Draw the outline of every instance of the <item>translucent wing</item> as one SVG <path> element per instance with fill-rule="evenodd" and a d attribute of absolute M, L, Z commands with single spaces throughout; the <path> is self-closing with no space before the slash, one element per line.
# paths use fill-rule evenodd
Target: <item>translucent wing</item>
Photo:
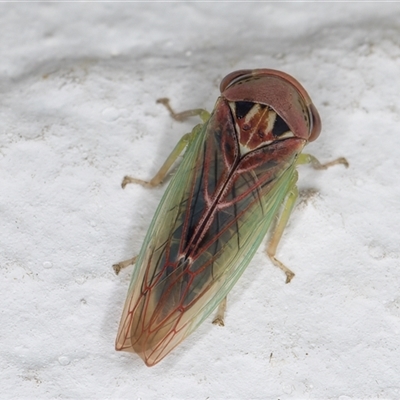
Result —
<path fill-rule="evenodd" d="M 238 119 L 243 111 L 243 105 L 238 106 L 220 98 L 210 119 L 204 126 L 202 131 L 190 145 L 178 170 L 170 182 L 151 224 L 135 267 L 120 325 L 116 345 L 117 350 L 134 351 L 140 355 L 147 365 L 153 365 L 163 358 L 188 335 L 214 310 L 236 282 L 252 258 L 269 228 L 292 184 L 296 158 L 305 144 L 304 140 L 286 135 L 284 140 L 263 140 L 254 146 L 255 137 L 246 144 L 240 134 L 246 127 Z M 262 130 L 248 119 L 247 130 L 253 130 L 259 136 L 271 129 L 271 117 L 275 122 L 276 114 L 265 106 L 259 107 L 251 112 L 264 114 L 267 123 Z M 290 128 L 279 126 L 281 132 Z"/>

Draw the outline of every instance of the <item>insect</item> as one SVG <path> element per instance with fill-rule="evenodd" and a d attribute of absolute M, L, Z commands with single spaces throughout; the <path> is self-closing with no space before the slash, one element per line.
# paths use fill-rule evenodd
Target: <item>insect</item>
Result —
<path fill-rule="evenodd" d="M 138 257 L 115 265 L 116 272 L 129 264 L 136 263 L 121 319 L 116 341 L 116 350 L 136 352 L 149 367 L 155 365 L 192 332 L 219 306 L 215 322 L 222 325 L 227 295 L 248 265 L 267 233 L 272 234 L 266 251 L 272 262 L 285 272 L 287 283 L 295 275 L 275 257 L 276 249 L 298 195 L 296 184 L 298 177 L 296 166 L 311 163 L 316 169 L 324 169 L 335 164 L 348 165 L 344 157 L 322 165 L 314 156 L 302 153 L 304 146 L 318 137 L 321 129 L 320 117 L 307 92 L 294 78 L 283 72 L 267 69 L 233 71 L 223 79 L 220 85 L 221 94 L 211 115 L 201 108 L 176 114 L 170 106 L 167 99 L 159 99 L 178 121 L 198 114 L 203 122 L 195 127 L 191 133 L 184 135 L 154 178 L 148 182 L 126 176 L 121 184 L 136 183 L 151 187 L 161 183 L 181 152 L 186 148 L 181 164 L 169 183 L 151 223 Z"/>

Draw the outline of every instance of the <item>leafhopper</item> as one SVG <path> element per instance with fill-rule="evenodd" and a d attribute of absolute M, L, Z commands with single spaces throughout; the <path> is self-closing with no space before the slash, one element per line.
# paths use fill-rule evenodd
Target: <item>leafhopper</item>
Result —
<path fill-rule="evenodd" d="M 323 165 L 313 156 L 302 153 L 304 146 L 318 137 L 321 129 L 320 117 L 308 94 L 298 81 L 286 73 L 269 69 L 233 71 L 223 79 L 220 85 L 221 94 L 212 113 L 198 109 L 175 114 L 166 98 L 160 100 L 169 110 L 173 118 L 180 120 L 197 115 L 201 117 L 202 123 L 194 127 L 191 133 L 184 135 L 154 178 L 147 182 L 126 176 L 121 184 L 136 183 L 151 187 L 161 183 L 181 152 L 186 149 L 179 167 L 171 179 L 151 223 L 139 255 L 133 259 L 114 265 L 116 271 L 132 263 L 136 264 L 129 288 L 116 340 L 116 349 L 137 353 L 149 367 L 155 365 L 192 332 L 218 307 L 218 311 L 214 322 L 222 324 L 227 295 L 245 270 L 266 235 L 270 233 L 267 253 L 272 262 L 285 272 L 287 284 L 295 274 L 275 257 L 277 247 L 298 195 L 296 184 L 298 178 L 297 165 L 310 163 L 315 169 L 324 169 L 335 164 L 349 165 L 343 157 Z"/>

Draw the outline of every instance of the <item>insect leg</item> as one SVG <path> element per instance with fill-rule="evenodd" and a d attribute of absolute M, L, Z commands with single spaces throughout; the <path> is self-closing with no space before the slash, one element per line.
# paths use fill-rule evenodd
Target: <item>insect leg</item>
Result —
<path fill-rule="evenodd" d="M 275 227 L 271 238 L 267 248 L 267 254 L 273 263 L 285 272 L 286 276 L 286 283 L 289 283 L 295 274 L 275 257 L 277 247 L 281 238 L 298 196 L 298 190 L 296 186 L 297 178 L 297 170 L 293 178 L 291 188 L 286 198 L 283 210 Z M 324 164 L 320 163 L 318 159 L 311 155 L 307 154 L 300 154 L 296 163 L 297 165 L 306 164 L 311 164 L 313 168 L 321 170 L 337 164 L 342 164 L 347 168 L 349 165 L 348 161 L 342 157 Z"/>
<path fill-rule="evenodd" d="M 147 187 L 153 187 L 159 185 L 163 180 L 171 167 L 178 157 L 197 133 L 201 130 L 202 124 L 195 126 L 191 133 L 189 133 L 183 136 L 155 176 L 150 181 L 146 181 L 131 177 L 125 176 L 121 185 L 124 189 L 126 185 L 130 183 L 137 183 Z M 193 116 L 198 116 L 202 119 L 203 123 L 207 122 L 210 117 L 210 113 L 203 109 L 193 109 L 177 113 L 171 108 L 168 98 L 162 98 L 157 100 L 157 103 L 163 104 L 168 110 L 172 118 L 178 121 L 183 121 Z"/>
<path fill-rule="evenodd" d="M 121 270 L 122 269 L 134 264 L 135 264 L 137 257 L 138 256 L 136 256 L 132 258 L 118 263 L 113 265 L 113 268 L 116 274 L 117 276 Z"/>
<path fill-rule="evenodd" d="M 284 208 L 276 225 L 272 236 L 267 248 L 267 254 L 275 266 L 279 267 L 286 275 L 286 282 L 284 283 L 289 283 L 295 275 L 295 274 L 280 261 L 275 257 L 277 247 L 282 236 L 284 230 L 286 226 L 295 203 L 298 196 L 298 190 L 295 185 L 290 192 L 287 197 Z"/>
<path fill-rule="evenodd" d="M 203 120 L 201 121 L 206 122 L 210 117 L 210 113 L 203 109 L 196 109 L 188 110 L 181 112 L 177 113 L 171 108 L 169 99 L 167 98 L 161 98 L 156 101 L 156 102 L 162 104 L 166 107 L 170 114 L 172 118 L 176 120 L 181 122 L 184 121 L 189 118 L 194 116 L 198 116 Z"/>
<path fill-rule="evenodd" d="M 296 184 L 298 175 L 296 170 L 292 180 L 292 185 L 287 196 L 286 196 L 284 205 L 278 220 L 275 226 L 267 248 L 267 254 L 275 266 L 279 267 L 286 275 L 286 283 L 289 283 L 295 275 L 294 273 L 275 257 L 277 247 L 281 238 L 290 216 L 297 198 L 298 196 L 298 190 Z"/>
<path fill-rule="evenodd" d="M 125 176 L 121 185 L 124 189 L 126 185 L 130 183 L 135 183 L 140 184 L 146 187 L 153 187 L 158 185 L 162 183 L 165 177 L 173 164 L 182 152 L 191 141 L 197 133 L 201 131 L 202 123 L 193 128 L 192 132 L 184 135 L 179 141 L 160 169 L 156 174 L 150 181 L 146 181 L 128 176 Z"/>
<path fill-rule="evenodd" d="M 300 154 L 298 158 L 296 163 L 297 165 L 304 164 L 311 164 L 314 169 L 323 170 L 321 169 L 326 169 L 334 165 L 341 164 L 342 164 L 347 168 L 349 165 L 348 161 L 343 157 L 333 160 L 324 164 L 320 163 L 320 161 L 315 157 L 309 154 Z"/>
<path fill-rule="evenodd" d="M 226 295 L 219 305 L 217 311 L 216 315 L 212 323 L 219 326 L 224 326 L 224 316 L 226 309 L 227 299 Z"/>

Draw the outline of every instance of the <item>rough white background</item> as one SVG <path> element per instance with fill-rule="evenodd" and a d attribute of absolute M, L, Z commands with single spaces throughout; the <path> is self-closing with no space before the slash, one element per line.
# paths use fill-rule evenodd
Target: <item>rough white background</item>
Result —
<path fill-rule="evenodd" d="M 184 3 L 66 3 L 2 4 L 0 8 L 0 197 L 1 229 L 0 276 L 0 397 L 6 399 L 56 398 L 131 399 L 312 399 L 399 398 L 400 354 L 400 175 L 400 4 L 392 3 Z M 299 185 L 303 195 L 281 242 L 278 255 L 297 275 L 290 285 L 285 285 L 283 273 L 271 265 L 261 249 L 230 295 L 225 329 L 205 323 L 159 365 L 148 369 L 136 355 L 114 352 L 114 341 L 131 271 L 115 276 L 110 265 L 137 253 L 164 188 L 148 190 L 139 186 L 120 187 L 121 178 L 128 173 L 141 178 L 151 178 L 182 134 L 190 130 L 197 120 L 181 124 L 172 121 L 164 108 L 154 103 L 158 97 L 169 96 L 177 110 L 199 107 L 211 109 L 218 95 L 218 83 L 224 75 L 238 68 L 277 68 L 294 75 L 306 88 L 323 117 L 323 134 L 307 150 L 325 162 L 343 155 L 350 161 L 350 169 L 339 166 L 320 172 L 301 166 Z"/>

